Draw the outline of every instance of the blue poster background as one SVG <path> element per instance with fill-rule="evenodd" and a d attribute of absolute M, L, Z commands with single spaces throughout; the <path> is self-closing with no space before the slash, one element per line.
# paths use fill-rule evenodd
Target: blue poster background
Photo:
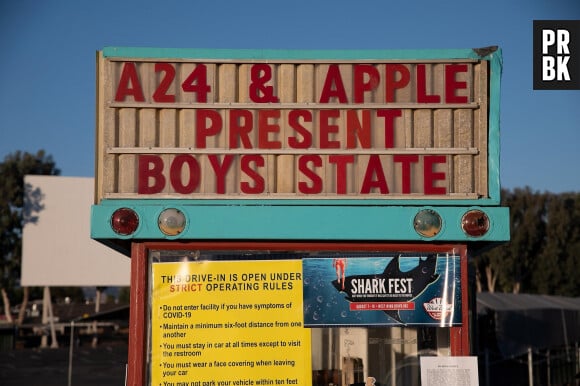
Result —
<path fill-rule="evenodd" d="M 359 301 L 374 301 L 370 299 L 357 300 L 352 298 L 348 299 L 349 294 L 336 288 L 337 273 L 333 263 L 333 258 L 303 258 L 304 325 L 308 327 L 369 325 L 394 326 L 409 325 L 456 326 L 461 324 L 461 312 L 460 259 L 459 255 L 435 253 L 437 258 L 435 269 L 436 279 L 424 288 L 415 288 L 413 292 L 421 291 L 405 301 L 414 302 L 414 310 L 401 310 L 396 313 L 379 310 L 351 310 L 350 304 Z M 403 277 L 414 270 L 420 272 L 422 268 L 421 261 L 426 262 L 427 254 L 393 254 L 377 256 L 338 256 L 346 259 L 345 277 L 350 278 L 363 277 L 367 278 L 382 277 L 387 266 L 399 255 L 397 272 L 390 271 L 388 277 Z M 424 303 L 445 303 L 443 298 L 447 299 L 447 308 L 448 312 L 444 318 L 435 319 L 425 309 Z M 390 267 L 396 267 L 396 260 Z M 347 278 L 347 288 L 350 283 Z"/>

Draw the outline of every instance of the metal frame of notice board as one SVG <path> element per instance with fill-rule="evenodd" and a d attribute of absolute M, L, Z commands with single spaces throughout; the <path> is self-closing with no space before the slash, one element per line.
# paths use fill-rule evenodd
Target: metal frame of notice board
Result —
<path fill-rule="evenodd" d="M 462 304 L 460 322 L 449 327 L 449 351 L 452 356 L 460 356 L 469 355 L 470 349 L 469 328 L 470 330 L 468 298 L 467 246 L 463 244 L 428 244 L 406 243 L 394 244 L 374 243 L 326 242 L 174 242 L 144 242 L 132 244 L 131 279 L 131 296 L 129 349 L 127 384 L 146 384 L 150 381 L 151 343 L 152 314 L 151 303 L 152 292 L 151 283 L 151 264 L 150 255 L 152 251 L 163 251 L 181 256 L 192 255 L 194 260 L 199 257 L 199 253 L 217 251 L 226 256 L 219 258 L 228 262 L 227 252 L 233 252 L 248 256 L 245 261 L 260 261 L 252 259 L 252 253 L 257 253 L 262 256 L 272 255 L 272 260 L 285 260 L 288 254 L 295 257 L 308 253 L 320 253 L 327 256 L 355 253 L 363 255 L 368 254 L 395 253 L 399 254 L 420 253 L 447 253 L 452 250 L 459 258 L 460 263 L 459 276 L 460 287 L 457 295 Z"/>

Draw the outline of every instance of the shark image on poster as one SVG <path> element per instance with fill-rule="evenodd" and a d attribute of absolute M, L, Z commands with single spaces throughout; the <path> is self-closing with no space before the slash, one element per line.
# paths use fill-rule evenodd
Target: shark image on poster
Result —
<path fill-rule="evenodd" d="M 304 284 L 305 326 L 352 325 L 457 325 L 461 323 L 461 315 L 459 257 L 455 256 L 433 254 L 409 256 L 395 254 L 389 257 L 360 257 L 316 258 L 303 260 Z"/>

